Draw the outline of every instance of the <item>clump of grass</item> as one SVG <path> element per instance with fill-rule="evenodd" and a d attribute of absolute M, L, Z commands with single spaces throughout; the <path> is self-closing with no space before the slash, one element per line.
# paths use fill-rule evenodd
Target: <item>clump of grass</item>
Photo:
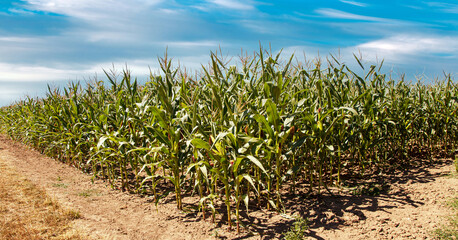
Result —
<path fill-rule="evenodd" d="M 361 185 L 355 188 L 352 192 L 353 195 L 360 195 L 377 196 L 383 193 L 387 193 L 389 191 L 389 187 L 386 183 L 378 184 L 374 183 L 370 183 L 366 185 Z"/>
<path fill-rule="evenodd" d="M 455 162 L 454 160 L 455 166 L 456 173 L 458 173 L 458 154 L 456 154 L 455 157 Z"/>
<path fill-rule="evenodd" d="M 309 228 L 308 224 L 308 220 L 303 218 L 299 216 L 297 216 L 296 218 L 295 216 L 295 221 L 293 224 L 293 225 L 288 232 L 286 232 L 283 239 L 286 240 L 299 240 L 304 239 L 305 235 L 306 237 L 306 232 Z"/>
<path fill-rule="evenodd" d="M 71 210 L 67 210 L 64 212 L 65 216 L 66 216 L 70 219 L 73 220 L 81 218 L 81 215 L 79 211 L 70 209 Z"/>
<path fill-rule="evenodd" d="M 436 238 L 436 239 L 443 240 L 454 240 L 458 239 L 458 198 L 454 198 L 453 200 L 449 202 L 449 205 L 454 211 L 453 215 L 449 217 L 449 224 L 441 227 L 441 228 L 435 230 L 434 234 Z"/>
<path fill-rule="evenodd" d="M 99 195 L 99 192 L 97 190 L 93 189 L 87 189 L 85 190 L 84 190 L 78 193 L 78 196 L 84 197 L 88 197 L 96 195 Z"/>
<path fill-rule="evenodd" d="M 55 183 L 54 182 L 53 187 L 62 188 L 66 188 L 69 186 L 67 184 L 63 183 Z"/>

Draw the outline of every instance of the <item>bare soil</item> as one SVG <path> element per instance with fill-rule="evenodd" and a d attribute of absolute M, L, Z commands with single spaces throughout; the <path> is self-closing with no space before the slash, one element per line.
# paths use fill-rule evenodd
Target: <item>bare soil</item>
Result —
<path fill-rule="evenodd" d="M 238 235 L 233 231 L 227 231 L 225 223 L 219 219 L 215 225 L 208 220 L 203 220 L 201 215 L 191 211 L 178 211 L 173 201 L 165 199 L 156 209 L 151 197 L 135 195 L 111 189 L 108 183 L 97 179 L 93 181 L 90 176 L 70 166 L 46 157 L 35 151 L 0 135 L 0 158 L 5 161 L 33 183 L 40 186 L 63 206 L 79 211 L 81 217 L 73 221 L 72 225 L 91 235 L 95 239 L 278 239 L 291 225 L 293 221 L 287 216 L 300 215 L 308 219 L 310 228 L 307 239 L 433 239 L 431 232 L 447 221 L 446 217 L 451 211 L 446 205 L 448 200 L 458 195 L 458 182 L 453 163 L 450 159 L 437 160 L 433 165 L 420 161 L 418 166 L 404 171 L 398 171 L 387 178 L 375 196 L 370 196 L 374 189 L 367 191 L 350 188 L 332 189 L 332 195 L 324 191 L 319 195 L 300 195 L 290 199 L 285 199 L 288 211 L 286 215 L 260 210 L 250 212 L 249 217 L 245 217 L 244 224 L 250 227 Z"/>

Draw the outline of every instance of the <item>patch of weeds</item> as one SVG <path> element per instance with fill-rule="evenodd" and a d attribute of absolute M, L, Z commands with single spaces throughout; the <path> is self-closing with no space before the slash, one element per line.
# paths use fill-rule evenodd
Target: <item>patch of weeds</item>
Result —
<path fill-rule="evenodd" d="M 303 218 L 299 216 L 297 216 L 296 218 L 295 216 L 295 221 L 289 231 L 284 234 L 284 240 L 299 240 L 304 239 L 307 234 L 306 232 L 309 228 L 308 224 L 308 220 Z"/>
<path fill-rule="evenodd" d="M 449 224 L 441 227 L 440 228 L 435 230 L 434 233 L 436 239 L 443 240 L 454 240 L 458 239 L 458 198 L 455 198 L 451 201 L 450 201 L 448 205 L 454 210 L 454 214 L 449 218 Z"/>
<path fill-rule="evenodd" d="M 452 172 L 448 174 L 444 177 L 451 178 L 458 178 L 458 173 L 456 172 Z"/>
<path fill-rule="evenodd" d="M 455 171 L 452 171 L 448 174 L 447 175 L 448 178 L 458 178 L 458 154 L 456 155 L 455 156 L 454 164 L 455 168 Z"/>
<path fill-rule="evenodd" d="M 453 199 L 448 203 L 449 206 L 458 211 L 458 197 Z"/>
<path fill-rule="evenodd" d="M 455 154 L 455 159 L 454 163 L 455 167 L 455 173 L 458 173 L 458 153 L 456 156 Z"/>
<path fill-rule="evenodd" d="M 377 196 L 383 193 L 388 193 L 389 189 L 389 185 L 388 185 L 385 183 L 380 184 L 376 183 L 368 183 L 370 184 L 361 185 L 352 190 L 352 194 L 355 195 L 360 195 Z"/>
<path fill-rule="evenodd" d="M 84 190 L 78 193 L 78 196 L 84 197 L 88 197 L 96 195 L 97 195 L 98 197 L 99 193 L 97 190 L 93 189 L 88 189 Z"/>
<path fill-rule="evenodd" d="M 54 182 L 53 187 L 63 188 L 67 188 L 69 186 L 67 184 L 63 183 L 55 183 Z"/>
<path fill-rule="evenodd" d="M 54 208 L 52 209 L 57 209 L 59 208 L 59 204 L 58 203 L 55 199 L 48 197 L 46 197 L 43 201 L 43 206 L 48 206 Z"/>
<path fill-rule="evenodd" d="M 79 211 L 75 210 L 67 210 L 63 213 L 71 220 L 73 220 L 81 218 L 81 215 Z"/>
<path fill-rule="evenodd" d="M 213 236 L 216 238 L 219 238 L 220 237 L 217 229 L 215 229 L 212 235 Z"/>

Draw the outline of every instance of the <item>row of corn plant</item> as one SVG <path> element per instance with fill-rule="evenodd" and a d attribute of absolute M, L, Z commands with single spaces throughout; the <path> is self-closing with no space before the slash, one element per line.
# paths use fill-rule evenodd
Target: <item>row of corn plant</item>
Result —
<path fill-rule="evenodd" d="M 212 53 L 210 64 L 197 73 L 191 74 L 172 65 L 172 60 L 166 56 L 159 59 L 161 74 L 151 74 L 146 84 L 138 84 L 129 71 L 106 73 L 106 81 L 93 80 L 85 85 L 74 83 L 63 89 L 49 89 L 47 96 L 41 99 L 28 98 L 0 109 L 0 124 L 2 131 L 12 139 L 23 142 L 47 155 L 91 173 L 95 177 L 104 179 L 124 191 L 151 194 L 157 203 L 172 192 L 178 208 L 183 209 L 183 197 L 198 195 L 197 203 L 205 219 L 209 210 L 213 222 L 221 206 L 225 206 L 226 221 L 230 229 L 233 225 L 233 213 L 238 232 L 242 223 L 239 212 L 262 208 L 284 211 L 284 200 L 291 194 L 297 194 L 299 187 L 307 186 L 309 192 L 327 190 L 332 186 L 340 186 L 343 174 L 364 175 L 396 165 L 409 164 L 415 151 L 424 149 L 431 156 L 439 151 L 450 153 L 456 148 L 458 137 L 457 127 L 458 87 L 450 76 L 429 84 L 405 82 L 403 78 L 394 80 L 379 71 L 381 66 L 364 67 L 358 58 L 362 74 L 357 74 L 332 56 L 325 62 L 318 60 L 308 64 L 301 63 L 292 56 L 286 59 L 261 49 L 257 54 L 242 57 L 236 65 L 228 65 L 222 57 Z"/>

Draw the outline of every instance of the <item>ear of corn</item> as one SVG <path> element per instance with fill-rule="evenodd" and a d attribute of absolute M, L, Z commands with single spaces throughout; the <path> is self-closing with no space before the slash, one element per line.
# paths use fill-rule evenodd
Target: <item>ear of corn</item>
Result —
<path fill-rule="evenodd" d="M 292 64 L 292 56 L 286 63 L 282 63 L 279 56 L 261 50 L 257 55 L 243 59 L 238 66 L 227 67 L 215 53 L 211 57 L 211 64 L 203 69 L 199 77 L 191 78 L 183 71 L 174 68 L 167 56 L 160 60 L 162 73 L 158 75 L 151 74 L 149 81 L 141 87 L 126 69 L 119 79 L 116 74 L 106 72 L 109 84 L 94 80 L 85 86 L 75 83 L 60 91 L 51 89 L 45 98 L 24 100 L 0 110 L 1 130 L 12 138 L 25 143 L 49 156 L 71 164 L 126 191 L 152 193 L 157 202 L 171 191 L 175 193 L 177 207 L 181 210 L 184 193 L 197 190 L 200 198 L 199 206 L 203 213 L 210 209 L 214 221 L 218 199 L 222 198 L 227 210 L 227 225 L 232 226 L 232 215 L 235 207 L 236 223 L 239 230 L 241 206 L 245 205 L 248 212 L 250 201 L 261 207 L 283 210 L 282 198 L 297 192 L 296 183 L 305 183 L 312 190 L 328 189 L 329 185 L 339 185 L 344 171 L 357 175 L 363 175 L 374 169 L 384 169 L 392 165 L 409 163 L 413 151 L 425 151 L 429 156 L 441 149 L 447 152 L 457 147 L 457 104 L 458 88 L 449 75 L 445 80 L 426 85 L 421 83 L 409 84 L 402 79 L 396 82 L 379 73 L 376 66 L 371 66 L 363 78 L 335 59 L 322 69 L 320 62 L 316 62 L 315 67 L 308 69 L 299 64 Z"/>

